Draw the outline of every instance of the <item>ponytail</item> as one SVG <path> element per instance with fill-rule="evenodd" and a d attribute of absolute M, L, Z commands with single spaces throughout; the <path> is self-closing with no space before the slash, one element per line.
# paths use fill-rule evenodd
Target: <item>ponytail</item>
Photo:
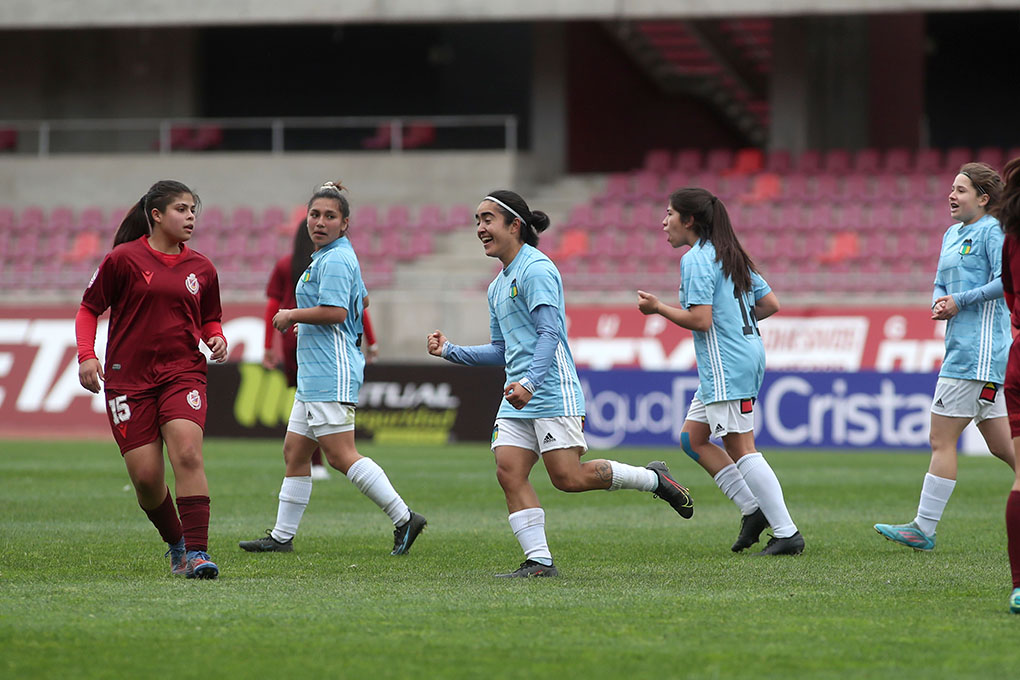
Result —
<path fill-rule="evenodd" d="M 736 293 L 742 294 L 751 290 L 751 272 L 757 272 L 757 268 L 750 257 L 742 247 L 733 229 L 729 215 L 724 203 L 704 188 L 682 188 L 670 195 L 670 205 L 682 218 L 693 217 L 694 222 L 692 228 L 701 241 L 707 240 L 712 242 L 716 252 L 716 261 L 720 263 L 723 274 L 732 280 Z"/>
<path fill-rule="evenodd" d="M 489 200 L 499 205 L 499 211 L 509 226 L 515 218 L 521 222 L 520 236 L 523 242 L 533 247 L 537 247 L 539 240 L 538 234 L 549 228 L 551 221 L 549 217 L 545 212 L 536 210 L 532 211 L 520 195 L 510 190 L 493 190 L 483 200 Z"/>
<path fill-rule="evenodd" d="M 183 194 L 190 194 L 194 199 L 196 204 L 200 204 L 199 197 L 188 187 L 180 182 L 172 180 L 161 180 L 152 185 L 147 192 L 127 213 L 116 231 L 113 246 L 132 241 L 151 233 L 152 227 L 150 220 L 151 210 L 155 209 L 163 213 L 174 198 Z"/>
<path fill-rule="evenodd" d="M 998 208 L 998 217 L 1004 232 L 1020 240 L 1020 157 L 1013 159 L 1007 163 L 1003 171 L 1004 186 L 1001 192 Z"/>

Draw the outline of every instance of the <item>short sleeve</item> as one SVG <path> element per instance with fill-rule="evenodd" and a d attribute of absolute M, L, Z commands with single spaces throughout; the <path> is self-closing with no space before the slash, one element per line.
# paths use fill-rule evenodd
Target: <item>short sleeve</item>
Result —
<path fill-rule="evenodd" d="M 494 302 L 492 298 L 493 293 L 491 287 L 490 288 L 487 295 L 489 304 L 490 320 L 490 336 L 491 342 L 505 342 L 502 332 L 500 328 Z"/>
<path fill-rule="evenodd" d="M 97 269 L 83 294 L 82 305 L 99 316 L 115 302 L 117 288 L 116 284 L 119 258 L 112 252 L 106 255 Z"/>
<path fill-rule="evenodd" d="M 1004 242 L 1004 234 L 1001 228 L 997 224 L 993 227 L 988 229 L 988 238 L 986 247 L 991 280 L 1002 275 L 1002 254 Z"/>
<path fill-rule="evenodd" d="M 754 300 L 757 301 L 769 294 L 772 290 L 768 283 L 764 279 L 761 275 L 754 271 L 751 271 L 751 284 Z"/>
<path fill-rule="evenodd" d="M 529 265 L 523 275 L 521 285 L 521 292 L 527 304 L 529 312 L 542 305 L 549 305 L 558 309 L 563 305 L 560 299 L 560 280 L 558 272 L 554 265 L 549 260 L 538 260 Z"/>
<path fill-rule="evenodd" d="M 354 267 L 346 258 L 338 257 L 327 257 L 321 262 L 318 305 L 346 308 L 350 305 L 350 294 L 355 284 Z"/>
<path fill-rule="evenodd" d="M 222 319 L 222 312 L 220 294 L 220 289 L 218 279 L 218 274 L 214 267 L 210 264 L 209 283 L 207 287 L 203 289 L 200 303 L 201 305 L 201 325 L 203 326 L 211 322 L 221 323 Z"/>
<path fill-rule="evenodd" d="M 713 304 L 718 280 L 719 271 L 714 262 L 709 264 L 701 258 L 684 256 L 682 263 L 681 276 L 685 293 L 686 308 L 694 305 Z M 689 251 L 689 255 L 696 251 Z"/>
<path fill-rule="evenodd" d="M 286 296 L 286 290 L 289 284 L 290 274 L 290 257 L 284 257 L 279 260 L 274 267 L 267 285 L 266 292 L 266 297 L 278 300 L 283 300 Z"/>

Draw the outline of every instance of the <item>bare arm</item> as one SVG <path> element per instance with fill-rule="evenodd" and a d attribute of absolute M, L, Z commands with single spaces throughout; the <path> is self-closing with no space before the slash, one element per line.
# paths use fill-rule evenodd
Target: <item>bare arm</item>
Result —
<path fill-rule="evenodd" d="M 779 311 L 780 305 L 777 296 L 772 291 L 756 301 L 754 309 L 756 319 L 761 320 L 769 317 Z"/>
<path fill-rule="evenodd" d="M 667 305 L 663 303 L 655 296 L 639 289 L 639 310 L 645 315 L 658 314 L 677 325 L 692 331 L 706 332 L 712 327 L 712 305 L 692 305 L 687 309 Z"/>
<path fill-rule="evenodd" d="M 280 310 L 273 318 L 273 326 L 283 332 L 296 323 L 301 323 L 315 325 L 326 325 L 343 323 L 347 317 L 347 308 L 319 305 L 314 307 L 284 310 Z"/>

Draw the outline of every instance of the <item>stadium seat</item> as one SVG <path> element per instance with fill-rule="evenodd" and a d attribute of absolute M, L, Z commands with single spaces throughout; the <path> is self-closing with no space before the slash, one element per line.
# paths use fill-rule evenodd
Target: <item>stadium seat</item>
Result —
<path fill-rule="evenodd" d="M 626 173 L 611 173 L 607 178 L 606 186 L 604 191 L 597 199 L 601 201 L 628 200 L 630 194 L 630 175 Z"/>
<path fill-rule="evenodd" d="M 926 175 L 934 175 L 941 174 L 943 169 L 943 156 L 941 150 L 937 149 L 925 148 L 917 151 L 914 167 L 914 172 Z"/>
<path fill-rule="evenodd" d="M 650 149 L 645 154 L 643 165 L 644 170 L 662 175 L 666 174 L 671 168 L 671 154 L 669 150 L 665 149 Z"/>
<path fill-rule="evenodd" d="M 841 175 L 847 174 L 851 168 L 851 160 L 850 153 L 845 149 L 833 149 L 825 152 L 823 163 L 823 168 L 826 173 Z"/>
<path fill-rule="evenodd" d="M 883 172 L 893 174 L 904 174 L 910 172 L 911 166 L 911 156 L 909 150 L 902 148 L 894 148 L 886 150 L 883 166 Z"/>
<path fill-rule="evenodd" d="M 810 188 L 808 178 L 805 174 L 792 174 L 783 178 L 782 185 L 782 194 L 780 198 L 781 202 L 800 202 L 808 200 Z"/>
<path fill-rule="evenodd" d="M 960 147 L 950 149 L 946 152 L 944 174 L 956 176 L 960 168 L 963 164 L 974 161 L 974 155 L 971 149 Z M 951 180 L 951 176 L 947 181 Z"/>
<path fill-rule="evenodd" d="M 680 171 L 690 174 L 699 173 L 702 169 L 702 151 L 695 149 L 684 149 L 677 152 L 675 161 L 673 165 L 674 169 Z"/>
<path fill-rule="evenodd" d="M 420 148 L 434 144 L 436 140 L 436 126 L 430 123 L 412 123 L 403 128 L 402 144 L 402 148 L 411 150 Z"/>
<path fill-rule="evenodd" d="M 632 176 L 633 180 L 632 189 L 630 195 L 631 200 L 661 200 L 663 197 L 663 192 L 660 186 L 661 176 L 652 172 L 640 172 Z"/>
<path fill-rule="evenodd" d="M 447 222 L 444 216 L 442 207 L 436 204 L 425 204 L 419 210 L 416 224 L 420 227 L 427 229 L 441 232 L 446 230 Z"/>
<path fill-rule="evenodd" d="M 395 204 L 388 207 L 382 226 L 388 229 L 395 228 L 402 229 L 406 229 L 411 226 L 410 211 L 407 205 L 400 204 Z"/>
<path fill-rule="evenodd" d="M 754 148 L 745 148 L 737 151 L 733 160 L 733 165 L 729 172 L 735 175 L 751 175 L 760 172 L 764 166 L 764 154 L 760 149 Z"/>
<path fill-rule="evenodd" d="M 474 207 L 463 204 L 455 204 L 450 209 L 448 215 L 448 222 L 452 227 L 452 229 L 459 229 L 472 226 L 476 223 L 474 217 L 475 212 Z"/>
<path fill-rule="evenodd" d="M 792 170 L 793 164 L 789 150 L 779 149 L 769 151 L 766 156 L 765 167 L 766 171 L 782 175 L 789 174 Z"/>
<path fill-rule="evenodd" d="M 361 204 L 353 209 L 350 222 L 352 227 L 356 227 L 362 231 L 373 231 L 380 223 L 378 207 L 371 204 Z"/>
<path fill-rule="evenodd" d="M 1004 163 L 1004 151 L 999 147 L 986 146 L 978 149 L 974 158 L 976 161 L 986 163 L 997 171 L 1001 171 Z"/>
<path fill-rule="evenodd" d="M 730 169 L 733 165 L 733 151 L 729 149 L 724 149 L 720 148 L 709 151 L 706 158 L 706 170 L 710 173 L 720 174 Z"/>
<path fill-rule="evenodd" d="M 881 165 L 881 157 L 878 149 L 866 148 L 857 151 L 854 157 L 853 172 L 864 175 L 878 173 Z"/>
<path fill-rule="evenodd" d="M 14 151 L 17 147 L 18 132 L 15 129 L 5 128 L 0 130 L 0 151 Z"/>
<path fill-rule="evenodd" d="M 930 176 L 922 174 L 912 174 L 905 177 L 904 199 L 908 201 L 927 201 L 936 199 L 935 193 L 931 187 Z"/>
<path fill-rule="evenodd" d="M 752 177 L 750 186 L 748 191 L 741 197 L 743 201 L 750 203 L 774 200 L 779 197 L 782 192 L 782 185 L 780 176 L 771 172 L 763 172 Z"/>
<path fill-rule="evenodd" d="M 821 154 L 816 150 L 806 150 L 799 155 L 796 162 L 796 171 L 806 175 L 817 175 L 822 171 Z"/>

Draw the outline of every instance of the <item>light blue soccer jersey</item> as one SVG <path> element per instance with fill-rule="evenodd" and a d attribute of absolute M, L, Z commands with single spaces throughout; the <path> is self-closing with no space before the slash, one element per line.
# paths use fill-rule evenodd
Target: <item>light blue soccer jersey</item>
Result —
<path fill-rule="evenodd" d="M 326 401 L 356 404 L 363 379 L 365 359 L 357 343 L 363 330 L 363 301 L 365 289 L 358 260 L 349 240 L 344 236 L 312 254 L 312 262 L 296 285 L 296 296 L 299 309 L 322 305 L 345 308 L 348 316 L 343 323 L 326 325 L 298 324 L 297 360 L 298 364 L 298 385 L 296 399 L 308 402 L 322 402 Z"/>
<path fill-rule="evenodd" d="M 754 303 L 772 290 L 760 275 L 751 271 L 751 290 L 741 295 L 736 294 L 732 280 L 724 275 L 712 242 L 705 240 L 692 247 L 681 259 L 681 285 L 679 291 L 679 302 L 685 310 L 694 305 L 712 305 L 712 327 L 706 332 L 693 331 L 700 384 L 695 396 L 705 404 L 757 397 L 763 379 L 765 364 L 764 348 L 754 312 Z"/>
<path fill-rule="evenodd" d="M 585 403 L 573 358 L 568 345 L 564 307 L 564 293 L 560 274 L 550 259 L 534 247 L 524 244 L 514 260 L 498 274 L 488 288 L 491 340 L 505 343 L 506 385 L 524 378 L 530 368 L 538 337 L 530 312 L 540 305 L 549 305 L 559 312 L 559 342 L 546 377 L 524 409 L 517 410 L 504 399 L 496 416 L 502 418 L 541 418 L 585 415 Z"/>
<path fill-rule="evenodd" d="M 999 298 L 965 306 L 953 317 L 946 322 L 945 355 L 939 376 L 946 377 L 1003 383 L 1011 338 L 1009 328 L 1009 314 L 1003 298 Z M 943 288 L 949 296 L 980 287 L 1001 276 L 1004 235 L 997 218 L 987 215 L 970 225 L 958 223 L 950 227 L 944 235 L 935 282 L 936 289 Z"/>

